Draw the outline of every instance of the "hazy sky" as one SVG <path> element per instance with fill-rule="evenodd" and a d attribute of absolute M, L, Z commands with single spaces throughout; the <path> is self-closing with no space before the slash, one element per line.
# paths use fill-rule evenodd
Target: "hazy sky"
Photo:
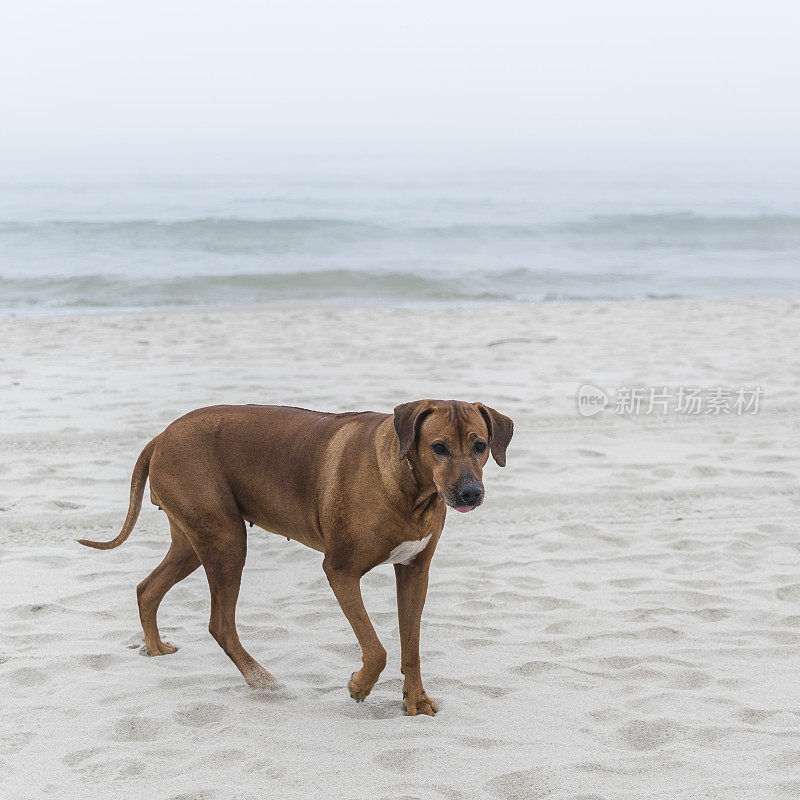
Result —
<path fill-rule="evenodd" d="M 665 163 L 711 160 L 734 168 L 786 161 L 797 167 L 800 136 L 800 2 L 722 0 L 506 2 L 387 0 L 188 1 L 26 0 L 3 3 L 0 27 L 0 168 L 13 171 L 106 167 L 112 169 L 244 169 L 286 157 L 440 155 L 490 160 L 524 158 L 535 164 Z"/>

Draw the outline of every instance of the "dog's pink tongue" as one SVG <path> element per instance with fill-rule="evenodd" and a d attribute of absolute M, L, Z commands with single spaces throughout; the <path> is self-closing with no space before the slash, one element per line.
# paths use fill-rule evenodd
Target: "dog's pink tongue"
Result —
<path fill-rule="evenodd" d="M 474 508 L 474 506 L 466 505 L 462 506 L 459 506 L 455 507 L 455 510 L 461 513 L 466 513 L 470 511 Z"/>

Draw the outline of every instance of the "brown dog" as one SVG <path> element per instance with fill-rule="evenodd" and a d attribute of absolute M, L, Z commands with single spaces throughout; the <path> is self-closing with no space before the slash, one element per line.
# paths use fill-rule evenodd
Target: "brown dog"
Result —
<path fill-rule="evenodd" d="M 362 666 L 349 680 L 350 695 L 359 702 L 367 697 L 386 664 L 386 654 L 364 609 L 359 579 L 379 563 L 395 564 L 405 703 L 408 715 L 437 713 L 437 706 L 422 688 L 419 651 L 420 623 L 427 587 L 429 566 L 444 524 L 446 504 L 466 513 L 483 502 L 482 470 L 490 452 L 501 467 L 513 432 L 513 421 L 487 406 L 456 401 L 423 400 L 399 405 L 393 415 L 370 412 L 333 414 L 279 406 L 218 406 L 197 410 L 177 419 L 143 449 L 133 472 L 128 513 L 120 535 L 108 543 L 79 540 L 81 544 L 101 549 L 117 547 L 127 539 L 136 523 L 148 475 L 152 502 L 167 511 L 173 541 L 165 558 L 136 589 L 147 651 L 152 657 L 172 653 L 177 649 L 161 640 L 156 622 L 158 606 L 169 589 L 203 564 L 211 592 L 210 632 L 253 688 L 270 686 L 276 679 L 241 646 L 235 623 L 235 612 L 247 547 L 246 521 L 324 553 L 323 567 L 329 583 L 362 648 Z"/>

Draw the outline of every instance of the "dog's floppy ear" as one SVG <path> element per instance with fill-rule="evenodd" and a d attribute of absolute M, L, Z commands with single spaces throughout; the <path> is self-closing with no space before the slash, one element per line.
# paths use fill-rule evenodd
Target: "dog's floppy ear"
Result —
<path fill-rule="evenodd" d="M 506 450 L 513 435 L 514 425 L 512 420 L 493 409 L 481 403 L 474 403 L 484 419 L 488 428 L 490 451 L 497 464 L 503 468 L 506 464 Z"/>
<path fill-rule="evenodd" d="M 421 423 L 434 409 L 434 402 L 430 400 L 419 400 L 398 405 L 394 410 L 394 425 L 399 441 L 399 448 L 400 460 L 405 458 L 414 445 Z"/>

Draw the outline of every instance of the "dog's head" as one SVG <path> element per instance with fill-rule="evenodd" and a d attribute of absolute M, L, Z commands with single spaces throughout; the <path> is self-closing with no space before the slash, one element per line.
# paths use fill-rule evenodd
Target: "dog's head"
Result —
<path fill-rule="evenodd" d="M 511 419 L 480 403 L 469 403 L 458 401 L 422 400 L 398 405 L 394 411 L 394 425 L 399 441 L 399 459 L 409 458 L 420 480 L 429 478 L 448 505 L 463 513 L 480 505 L 484 497 L 482 471 L 490 453 L 500 466 L 505 466 L 507 447 L 513 435 L 513 423 Z"/>

